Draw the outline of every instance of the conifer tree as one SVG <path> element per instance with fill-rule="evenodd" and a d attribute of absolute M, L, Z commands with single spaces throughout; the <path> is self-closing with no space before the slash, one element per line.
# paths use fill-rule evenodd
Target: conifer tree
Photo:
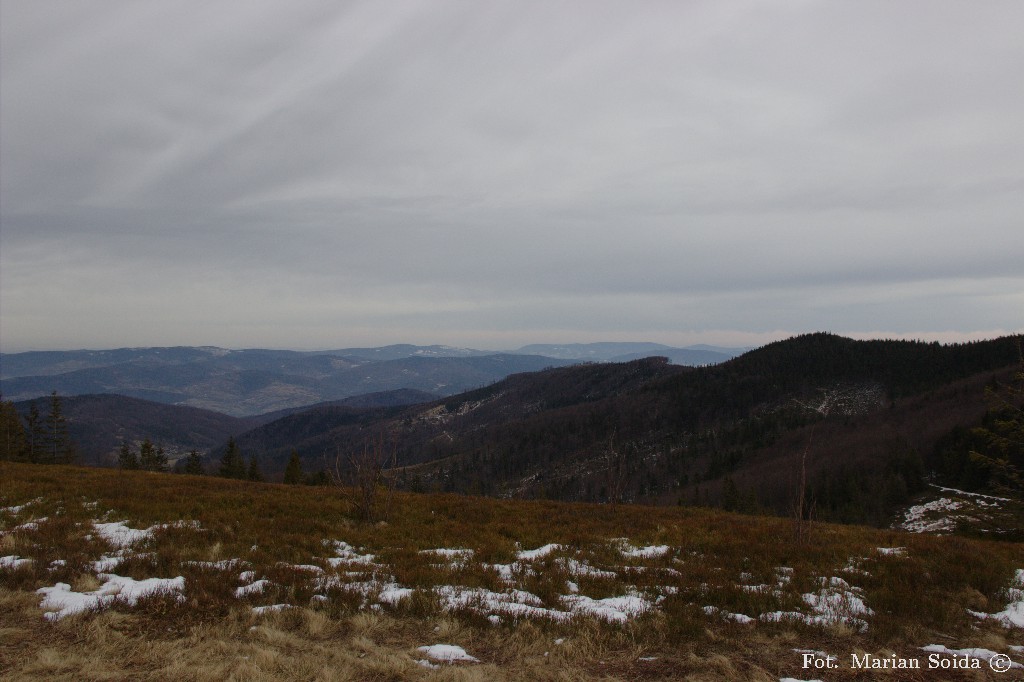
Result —
<path fill-rule="evenodd" d="M 249 464 L 247 474 L 248 480 L 256 482 L 263 482 L 264 479 L 258 465 L 255 455 L 249 457 Z"/>
<path fill-rule="evenodd" d="M 34 401 L 30 404 L 27 422 L 26 434 L 27 438 L 27 462 L 36 463 L 41 460 L 41 453 L 44 446 L 43 425 L 37 403 Z"/>
<path fill-rule="evenodd" d="M 303 480 L 303 474 L 298 451 L 293 449 L 284 474 L 284 484 L 296 485 L 301 484 Z"/>
<path fill-rule="evenodd" d="M 162 472 L 167 470 L 167 458 L 162 446 L 156 445 L 147 437 L 140 446 L 139 463 L 142 470 Z"/>
<path fill-rule="evenodd" d="M 67 421 L 63 413 L 62 400 L 55 390 L 51 393 L 50 402 L 50 413 L 46 420 L 46 432 L 45 437 L 46 449 L 43 461 L 50 463 L 71 463 L 74 459 L 74 452 L 68 431 Z"/>
<path fill-rule="evenodd" d="M 156 466 L 156 450 L 154 445 L 149 438 L 145 438 L 140 446 L 139 453 L 139 466 L 142 470 L 151 471 L 155 470 Z"/>
<path fill-rule="evenodd" d="M 184 474 L 197 475 L 204 475 L 205 471 L 203 465 L 202 458 L 196 450 L 192 450 L 187 457 L 184 469 Z"/>
<path fill-rule="evenodd" d="M 139 462 L 135 452 L 134 453 L 126 439 L 122 444 L 119 450 L 118 463 L 120 468 L 132 470 L 139 468 Z"/>
<path fill-rule="evenodd" d="M 223 477 L 238 479 L 246 479 L 246 468 L 240 451 L 237 444 L 231 436 L 224 454 L 221 459 L 219 471 L 219 475 Z"/>
<path fill-rule="evenodd" d="M 25 429 L 12 401 L 0 401 L 0 460 L 24 461 L 27 457 L 27 442 Z"/>

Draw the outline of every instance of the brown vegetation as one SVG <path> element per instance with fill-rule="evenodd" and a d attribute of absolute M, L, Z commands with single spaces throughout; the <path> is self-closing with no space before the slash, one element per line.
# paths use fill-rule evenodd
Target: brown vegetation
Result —
<path fill-rule="evenodd" d="M 812 544 L 797 544 L 789 521 L 691 509 L 596 505 L 396 493 L 389 523 L 362 521 L 357 490 L 330 487 L 312 488 L 153 473 L 0 463 L 0 537 L 0 555 L 32 559 L 14 568 L 0 568 L 0 674 L 6 679 L 174 679 L 503 680 L 768 679 L 823 677 L 802 670 L 796 648 L 822 650 L 844 657 L 855 650 L 920 655 L 918 647 L 937 642 L 953 647 L 984 646 L 1001 652 L 1024 643 L 1021 631 L 974 619 L 966 609 L 996 612 L 1005 606 L 1007 586 L 1024 563 L 1020 545 L 815 524 Z M 123 521 L 152 533 L 124 555 L 115 573 L 137 579 L 184 576 L 183 598 L 158 593 L 131 605 L 115 602 L 97 610 L 51 622 L 44 620 L 36 590 L 62 581 L 79 591 L 95 590 L 103 580 L 92 563 L 116 552 L 94 531 L 94 521 Z M 637 592 L 657 607 L 621 623 L 581 614 L 566 619 L 502 616 L 497 625 L 471 601 L 460 607 L 444 606 L 441 586 L 508 591 L 498 565 L 509 566 L 516 589 L 529 591 L 547 608 L 557 608 L 570 582 L 593 601 Z M 808 609 L 802 595 L 821 589 L 821 580 L 843 576 L 874 612 L 861 616 L 869 628 L 861 632 L 854 620 L 837 620 L 818 626 L 795 620 L 771 622 L 763 614 Z M 425 669 L 418 647 L 440 643 L 458 644 L 482 662 Z M 547 555 L 516 562 L 517 553 L 553 543 L 561 546 Z M 411 590 L 402 600 L 381 601 L 389 583 Z M 423 552 L 439 548 L 473 550 L 457 560 Z M 899 680 L 976 679 L 955 673 L 941 677 L 926 672 Z M 824 679 L 860 679 L 847 666 Z M 237 589 L 266 579 L 266 588 L 238 596 Z M 631 554 L 623 548 L 663 547 L 664 553 Z M 252 608 L 279 604 L 294 607 L 261 615 Z M 747 614 L 759 622 L 743 625 L 728 614 Z M 904 547 L 906 552 L 886 555 L 878 547 Z"/>

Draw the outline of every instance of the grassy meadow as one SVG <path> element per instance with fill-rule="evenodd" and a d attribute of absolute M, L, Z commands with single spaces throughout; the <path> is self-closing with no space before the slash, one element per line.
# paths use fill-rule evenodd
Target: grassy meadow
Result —
<path fill-rule="evenodd" d="M 981 669 L 868 671 L 851 668 L 850 654 L 916 658 L 927 667 L 926 645 L 941 645 L 952 651 L 976 647 L 1024 663 L 1024 631 L 991 616 L 1019 604 L 1024 547 L 1015 544 L 814 523 L 808 541 L 800 544 L 789 519 L 735 515 L 706 509 L 594 505 L 395 493 L 384 520 L 360 521 L 354 491 L 342 488 L 310 488 L 161 474 L 0 462 L 0 676 L 5 679 L 346 680 L 843 680 L 850 679 L 949 680 L 1022 679 L 1020 667 L 997 675 L 983 659 Z M 478 661 L 446 663 L 419 650 L 439 643 L 459 646 Z M 834 655 L 838 668 L 806 667 L 806 652 L 820 666 Z M 136 593 L 149 579 L 180 579 Z M 60 598 L 77 599 L 63 614 Z"/>

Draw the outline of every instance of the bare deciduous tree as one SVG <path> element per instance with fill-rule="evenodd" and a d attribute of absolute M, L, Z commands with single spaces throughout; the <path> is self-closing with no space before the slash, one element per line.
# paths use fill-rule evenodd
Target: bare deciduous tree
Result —
<path fill-rule="evenodd" d="M 356 505 L 357 514 L 366 521 L 388 520 L 396 479 L 394 475 L 386 475 L 384 471 L 397 467 L 397 451 L 395 447 L 388 448 L 382 433 L 368 444 L 364 444 L 363 448 L 343 459 L 341 451 L 336 455 L 334 464 L 330 471 L 332 482 L 339 486 L 349 483 L 355 490 L 357 496 Z"/>

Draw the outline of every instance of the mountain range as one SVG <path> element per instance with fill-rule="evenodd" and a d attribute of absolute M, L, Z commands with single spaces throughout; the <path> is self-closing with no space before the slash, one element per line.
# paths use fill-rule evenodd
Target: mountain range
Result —
<path fill-rule="evenodd" d="M 0 391 L 6 399 L 18 401 L 46 395 L 53 391 L 65 396 L 112 393 L 169 404 L 203 408 L 238 417 L 252 416 L 278 410 L 295 408 L 366 394 L 408 389 L 444 396 L 486 385 L 512 374 L 585 361 L 608 361 L 618 357 L 652 354 L 666 355 L 681 363 L 702 364 L 723 361 L 741 350 L 678 349 L 656 344 L 609 343 L 566 346 L 534 346 L 506 353 L 442 346 L 399 345 L 306 352 L 258 349 L 233 350 L 211 347 L 130 348 L 112 350 L 52 351 L 0 354 Z"/>
<path fill-rule="evenodd" d="M 972 463 L 972 450 L 981 447 L 973 433 L 991 417 L 992 388 L 1011 383 L 1021 364 L 1019 336 L 955 345 L 900 341 L 858 341 L 830 334 L 808 334 L 765 346 L 721 362 L 693 367 L 670 363 L 657 344 L 607 344 L 524 347 L 511 356 L 445 347 L 397 346 L 328 352 L 239 351 L 205 348 L 149 349 L 3 356 L 5 374 L 32 371 L 35 376 L 4 379 L 4 391 L 56 381 L 58 386 L 95 386 L 82 378 L 109 382 L 135 395 L 64 395 L 65 413 L 83 463 L 110 464 L 120 443 L 149 439 L 164 446 L 172 462 L 193 449 L 204 453 L 213 472 L 230 436 L 271 480 L 279 480 L 293 451 L 298 453 L 307 476 L 326 469 L 343 476 L 359 453 L 382 447 L 394 465 L 390 478 L 404 489 L 584 501 L 719 505 L 732 509 L 789 513 L 800 479 L 820 518 L 883 524 L 932 479 L 983 490 L 989 476 Z M 245 406 L 228 414 L 170 402 L 225 404 L 237 393 Z M 355 396 L 314 401 L 343 387 Z M 137 395 L 166 395 L 168 402 L 141 399 Z M 692 352 L 725 353 L 730 349 L 692 348 Z M 655 356 L 623 361 L 609 360 L 649 353 Z M 16 407 L 25 415 L 32 401 L 20 401 Z M 254 415 L 257 404 L 277 408 Z"/>
<path fill-rule="evenodd" d="M 882 523 L 891 518 L 893 509 L 924 488 L 929 473 L 941 470 L 951 434 L 979 425 L 987 411 L 986 388 L 1010 381 L 1019 365 L 1019 338 L 948 346 L 906 341 L 858 341 L 828 334 L 813 334 L 775 343 L 715 366 L 692 368 L 668 364 L 663 358 L 561 367 L 514 375 L 485 387 L 431 402 L 370 413 L 330 408 L 299 412 L 260 426 L 235 438 L 244 453 L 258 458 L 266 472 L 281 473 L 293 448 L 298 452 L 307 471 L 341 466 L 381 442 L 399 465 L 393 473 L 401 487 L 420 490 L 587 501 L 704 504 L 787 513 L 802 474 L 820 517 L 836 520 Z"/>

